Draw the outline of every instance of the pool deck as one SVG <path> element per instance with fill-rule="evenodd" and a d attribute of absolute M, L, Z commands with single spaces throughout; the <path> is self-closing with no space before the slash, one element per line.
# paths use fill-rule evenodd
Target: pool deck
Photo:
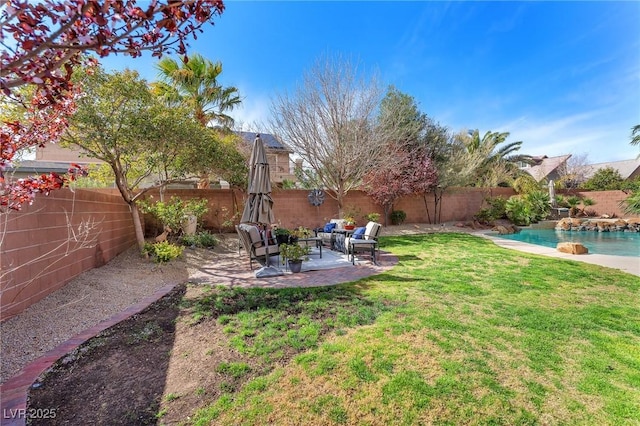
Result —
<path fill-rule="evenodd" d="M 598 254 L 592 254 L 574 255 L 557 251 L 555 248 L 541 246 L 498 237 L 496 231 L 481 231 L 476 234 L 491 240 L 497 245 L 507 248 L 540 255 L 589 263 L 611 268 L 618 269 L 633 275 L 640 276 L 640 257 L 606 255 Z"/>

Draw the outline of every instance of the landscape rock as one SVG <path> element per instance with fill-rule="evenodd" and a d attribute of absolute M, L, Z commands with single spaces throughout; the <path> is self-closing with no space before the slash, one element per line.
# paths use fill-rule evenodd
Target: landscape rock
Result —
<path fill-rule="evenodd" d="M 500 235 L 513 234 L 517 232 L 518 230 L 515 226 L 511 225 L 499 225 L 492 228 L 493 231 L 497 231 Z"/>
<path fill-rule="evenodd" d="M 566 242 L 562 242 L 557 244 L 557 250 L 560 252 L 572 254 L 587 254 L 588 250 L 585 246 L 579 243 Z"/>

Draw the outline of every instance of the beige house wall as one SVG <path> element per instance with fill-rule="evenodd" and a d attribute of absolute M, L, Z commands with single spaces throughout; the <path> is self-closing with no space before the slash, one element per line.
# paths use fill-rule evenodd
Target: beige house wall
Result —
<path fill-rule="evenodd" d="M 50 161 L 70 163 L 104 163 L 101 161 L 82 154 L 81 150 L 76 148 L 64 148 L 57 144 L 48 144 L 44 147 L 38 147 L 36 150 L 36 161 Z M 280 151 L 270 150 L 267 147 L 267 156 L 270 167 L 271 174 L 271 178 L 274 183 L 282 183 L 285 179 L 295 181 L 296 178 L 291 169 L 289 153 Z"/>
<path fill-rule="evenodd" d="M 38 147 L 36 150 L 36 155 L 35 159 L 38 161 L 52 161 L 74 163 L 72 162 L 81 163 L 102 163 L 102 161 L 85 155 L 79 148 L 67 148 L 63 147 L 58 144 L 49 143 L 42 147 Z"/>

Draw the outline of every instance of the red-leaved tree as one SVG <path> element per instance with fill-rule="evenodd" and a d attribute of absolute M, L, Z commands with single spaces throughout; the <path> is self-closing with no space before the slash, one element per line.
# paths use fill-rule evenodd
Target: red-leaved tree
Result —
<path fill-rule="evenodd" d="M 36 193 L 45 193 L 62 187 L 84 171 L 77 165 L 71 165 L 68 175 L 62 176 L 54 173 L 18 180 L 7 179 L 4 172 L 11 166 L 15 156 L 21 150 L 43 146 L 47 143 L 56 142 L 68 124 L 68 119 L 75 111 L 75 98 L 80 90 L 70 82 L 74 67 L 96 63 L 86 52 L 102 57 L 117 53 L 139 58 L 143 51 L 152 51 L 152 55 L 158 57 L 167 52 L 186 53 L 188 37 L 202 31 L 202 26 L 224 11 L 222 0 L 146 1 L 138 5 L 136 0 L 105 0 L 101 1 L 79 0 L 46 0 L 38 2 L 30 1 L 4 0 L 0 10 L 0 85 L 5 101 L 21 103 L 25 110 L 24 119 L 1 123 L 0 131 L 0 210 L 20 209 L 23 204 L 32 202 Z M 26 100 L 17 89 L 28 85 L 34 88 L 33 95 Z"/>
<path fill-rule="evenodd" d="M 410 194 L 411 192 L 410 184 L 408 179 L 407 170 L 410 161 L 408 157 L 403 156 L 402 158 L 397 158 L 398 167 L 382 167 L 374 169 L 367 173 L 363 179 L 363 186 L 365 190 L 375 203 L 383 207 L 385 226 L 387 225 L 387 219 L 395 201 L 402 196 Z"/>
<path fill-rule="evenodd" d="M 395 156 L 394 165 L 374 169 L 367 173 L 363 180 L 363 186 L 365 190 L 375 203 L 383 207 L 384 211 L 385 227 L 387 224 L 387 218 L 395 203 L 400 197 L 412 194 L 423 194 L 432 190 L 437 183 L 437 171 L 432 161 L 424 155 L 420 155 L 419 150 L 412 152 L 397 150 Z"/>
<path fill-rule="evenodd" d="M 422 196 L 425 204 L 425 209 L 427 213 L 428 222 L 431 223 L 431 219 L 426 198 L 427 194 L 434 191 L 434 190 L 438 184 L 438 176 L 437 169 L 433 161 L 426 154 L 422 153 L 412 157 L 412 163 L 410 167 L 412 171 L 412 176 L 410 185 L 412 190 L 411 193 Z M 435 217 L 438 217 L 437 213 Z"/>

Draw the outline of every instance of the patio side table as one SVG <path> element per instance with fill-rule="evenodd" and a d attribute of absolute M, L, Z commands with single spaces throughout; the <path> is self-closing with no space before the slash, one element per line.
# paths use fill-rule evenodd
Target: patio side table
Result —
<path fill-rule="evenodd" d="M 374 265 L 378 265 L 376 260 L 375 253 L 378 243 L 377 241 L 372 239 L 370 240 L 360 240 L 350 239 L 349 244 L 347 248 L 347 252 L 348 256 L 351 256 L 351 260 L 353 265 L 355 265 L 355 252 L 356 246 L 362 246 L 370 248 L 371 254 L 371 258 Z"/>
<path fill-rule="evenodd" d="M 320 249 L 319 250 L 319 257 L 322 258 L 322 238 L 320 237 L 309 237 L 307 238 L 298 238 L 298 243 L 303 242 L 308 246 L 309 241 L 310 242 L 315 242 L 315 246 Z"/>

